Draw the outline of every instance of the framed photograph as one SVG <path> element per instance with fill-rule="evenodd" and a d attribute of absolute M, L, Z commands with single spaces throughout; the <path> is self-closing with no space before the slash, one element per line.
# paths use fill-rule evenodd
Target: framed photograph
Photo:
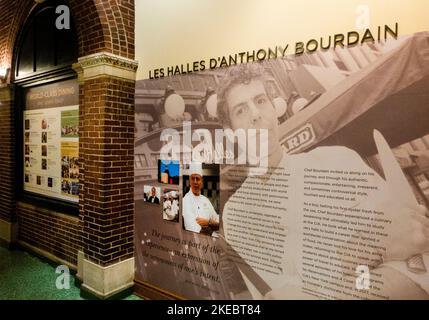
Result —
<path fill-rule="evenodd" d="M 42 132 L 41 135 L 41 143 L 47 143 L 47 132 Z"/>
<path fill-rule="evenodd" d="M 200 164 L 196 163 L 185 166 L 183 178 L 183 195 L 182 206 L 183 226 L 184 230 L 190 231 L 215 237 L 219 237 L 219 226 L 220 220 L 219 207 L 220 183 L 219 174 L 220 166 L 216 164 Z"/>
<path fill-rule="evenodd" d="M 47 159 L 42 159 L 41 164 L 41 169 L 43 170 L 47 170 L 48 168 L 47 163 Z"/>
<path fill-rule="evenodd" d="M 41 148 L 41 152 L 42 156 L 46 157 L 47 155 L 47 145 L 42 145 Z"/>

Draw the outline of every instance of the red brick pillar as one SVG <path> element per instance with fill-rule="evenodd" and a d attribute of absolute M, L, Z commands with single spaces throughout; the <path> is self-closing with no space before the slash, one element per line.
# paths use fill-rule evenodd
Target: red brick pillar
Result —
<path fill-rule="evenodd" d="M 79 59 L 74 68 L 78 73 L 80 85 L 80 147 L 81 173 L 80 216 L 82 227 L 82 251 L 78 255 L 78 275 L 83 282 L 82 288 L 99 297 L 106 298 L 133 285 L 134 273 L 134 248 L 133 244 L 134 206 L 134 102 L 136 62 L 132 60 L 107 53 L 97 53 Z"/>
<path fill-rule="evenodd" d="M 14 91 L 11 85 L 0 85 L 0 144 L 1 148 L 0 155 L 0 170 L 1 174 L 0 183 L 0 241 L 8 245 L 16 240 L 17 236 L 17 229 L 15 203 L 15 186 L 16 188 L 15 174 L 16 170 L 15 165 L 15 150 L 14 111 L 13 104 Z"/>

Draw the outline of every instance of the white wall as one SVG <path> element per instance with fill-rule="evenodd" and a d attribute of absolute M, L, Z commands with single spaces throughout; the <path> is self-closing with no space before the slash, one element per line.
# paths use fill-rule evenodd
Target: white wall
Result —
<path fill-rule="evenodd" d="M 136 59 L 140 63 L 137 79 L 149 78 L 149 71 L 157 68 L 183 64 L 246 51 L 277 46 L 283 46 L 287 43 L 293 46 L 296 41 L 306 41 L 310 39 L 356 30 L 357 9 L 360 4 L 368 5 L 370 16 L 370 29 L 385 24 L 392 26 L 398 21 L 400 35 L 429 30 L 429 20 L 426 15 L 429 10 L 429 1 L 425 0 L 298 0 L 156 0 L 136 0 Z"/>

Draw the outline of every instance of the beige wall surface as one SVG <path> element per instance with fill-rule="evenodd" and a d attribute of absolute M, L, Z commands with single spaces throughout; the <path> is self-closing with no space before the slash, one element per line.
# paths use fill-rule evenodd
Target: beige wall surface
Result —
<path fill-rule="evenodd" d="M 306 42 L 313 38 L 318 39 L 339 33 L 345 33 L 367 27 L 376 33 L 377 27 L 387 25 L 393 27 L 397 21 L 399 25 L 399 36 L 429 29 L 429 1 L 425 0 L 347 0 L 341 1 L 333 0 L 181 0 L 136 0 L 136 58 L 139 62 L 137 79 L 149 79 L 149 71 L 219 57 L 241 52 L 290 45 L 287 54 L 293 54 L 296 41 Z"/>

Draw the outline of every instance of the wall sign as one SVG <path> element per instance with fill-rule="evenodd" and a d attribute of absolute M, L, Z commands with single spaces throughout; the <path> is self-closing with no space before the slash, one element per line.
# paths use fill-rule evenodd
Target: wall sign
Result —
<path fill-rule="evenodd" d="M 26 93 L 26 109 L 23 116 L 24 126 L 24 141 L 23 145 L 24 151 L 24 190 L 39 194 L 73 202 L 78 202 L 79 188 L 79 117 L 78 94 L 78 85 L 76 81 L 70 80 L 65 82 L 28 89 Z"/>

